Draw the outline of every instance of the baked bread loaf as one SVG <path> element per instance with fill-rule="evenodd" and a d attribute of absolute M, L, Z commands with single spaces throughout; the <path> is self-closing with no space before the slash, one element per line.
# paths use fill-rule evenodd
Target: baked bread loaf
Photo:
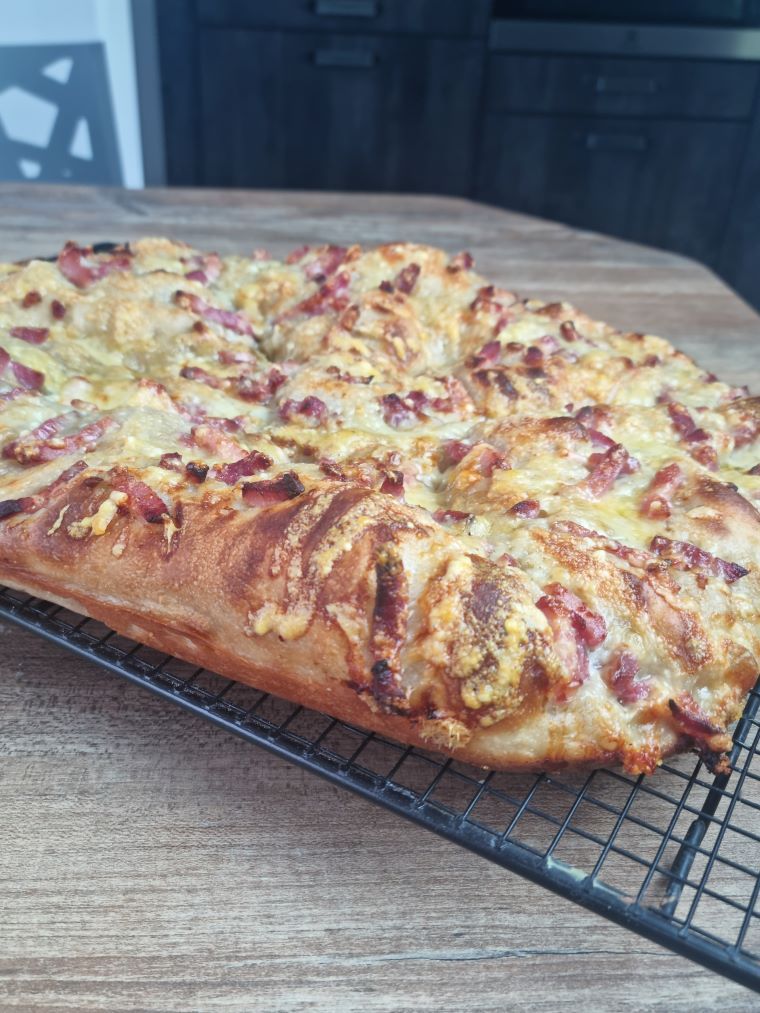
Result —
<path fill-rule="evenodd" d="M 265 251 L 225 258 L 161 238 L 102 251 L 67 244 L 56 260 L 0 266 L 0 580 L 91 615 L 127 636 L 350 722 L 481 765 L 507 770 L 621 762 L 630 772 L 652 772 L 665 755 L 693 746 L 718 769 L 731 742 L 728 731 L 757 675 L 760 553 L 760 401 L 719 382 L 659 337 L 620 333 L 567 305 L 522 299 L 477 275 L 470 256 L 409 244 L 298 249 L 279 262 Z"/>

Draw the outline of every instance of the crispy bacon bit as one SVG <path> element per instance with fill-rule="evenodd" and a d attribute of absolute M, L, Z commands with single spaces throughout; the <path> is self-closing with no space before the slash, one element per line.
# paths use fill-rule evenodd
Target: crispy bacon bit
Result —
<path fill-rule="evenodd" d="M 736 563 L 727 561 L 715 556 L 692 543 L 681 541 L 674 541 L 659 535 L 653 538 L 649 547 L 651 552 L 667 560 L 674 568 L 686 571 L 694 569 L 722 578 L 729 584 L 747 575 L 749 570 Z"/>
<path fill-rule="evenodd" d="M 559 326 L 560 333 L 565 340 L 569 342 L 573 342 L 580 339 L 581 336 L 576 329 L 574 321 L 565 321 Z"/>
<path fill-rule="evenodd" d="M 462 441 L 456 440 L 451 440 L 442 444 L 440 449 L 439 464 L 439 470 L 444 471 L 462 461 L 472 448 L 472 445 Z"/>
<path fill-rule="evenodd" d="M 10 362 L 10 356 L 4 348 L 0 347 L 0 374 L 1 376 Z"/>
<path fill-rule="evenodd" d="M 285 375 L 273 366 L 263 378 L 257 380 L 242 375 L 236 382 L 236 390 L 239 396 L 244 400 L 262 404 L 268 403 L 274 394 L 286 380 Z"/>
<path fill-rule="evenodd" d="M 212 306 L 195 294 L 177 290 L 173 297 L 175 304 L 210 321 L 218 324 L 238 334 L 254 337 L 254 333 L 250 322 L 240 313 Z"/>
<path fill-rule="evenodd" d="M 283 313 L 278 319 L 282 321 L 298 315 L 311 316 L 324 314 L 329 312 L 340 313 L 346 309 L 350 301 L 348 293 L 350 278 L 348 272 L 339 272 L 332 276 L 313 294 Z"/>
<path fill-rule="evenodd" d="M 251 506 L 264 507 L 295 498 L 304 492 L 305 488 L 296 474 L 292 471 L 284 473 L 275 479 L 242 484 L 242 497 L 245 503 Z"/>
<path fill-rule="evenodd" d="M 338 380 L 345 383 L 366 385 L 372 383 L 373 376 L 354 375 L 345 371 L 341 371 L 337 366 L 333 365 L 326 368 L 326 373 Z"/>
<path fill-rule="evenodd" d="M 515 504 L 510 508 L 508 512 L 515 516 L 527 518 L 533 518 L 538 517 L 541 509 L 539 501 L 532 499 L 526 499 Z"/>
<path fill-rule="evenodd" d="M 724 735 L 726 730 L 714 723 L 689 693 L 681 693 L 677 699 L 672 699 L 668 701 L 669 708 L 676 724 L 682 733 L 700 741 L 716 735 Z"/>
<path fill-rule="evenodd" d="M 33 464 L 52 460 L 58 457 L 78 451 L 88 451 L 92 449 L 105 432 L 116 426 L 116 422 L 110 417 L 103 417 L 85 426 L 77 432 L 61 437 L 56 436 L 73 417 L 73 413 L 68 413 L 47 420 L 27 436 L 14 441 L 3 448 L 3 456 L 12 457 L 23 464 Z"/>
<path fill-rule="evenodd" d="M 54 319 L 61 320 L 66 316 L 66 308 L 63 303 L 56 299 L 51 300 L 51 313 Z"/>
<path fill-rule="evenodd" d="M 674 462 L 657 471 L 650 483 L 641 502 L 640 511 L 642 515 L 656 520 L 665 519 L 671 516 L 672 506 L 672 497 L 685 480 L 685 476 L 679 465 Z"/>
<path fill-rule="evenodd" d="M 202 368 L 197 366 L 183 366 L 179 372 L 180 377 L 202 383 L 214 389 L 219 389 L 222 385 L 222 379 L 214 376 Z"/>
<path fill-rule="evenodd" d="M 394 285 L 397 290 L 407 295 L 411 294 L 415 286 L 421 270 L 420 266 L 415 263 L 411 263 L 400 271 L 395 280 Z"/>
<path fill-rule="evenodd" d="M 506 373 L 498 369 L 481 369 L 473 373 L 473 378 L 479 382 L 482 386 L 496 386 L 501 394 L 511 400 L 518 398 L 518 393 Z"/>
<path fill-rule="evenodd" d="M 211 283 L 217 280 L 221 273 L 222 267 L 222 262 L 220 257 L 216 252 L 205 255 L 198 254 L 188 258 L 187 263 L 191 268 L 184 276 L 190 280 L 197 281 L 203 284 Z"/>
<path fill-rule="evenodd" d="M 655 354 L 650 354 L 645 357 L 642 361 L 641 365 L 647 367 L 655 367 L 660 365 L 661 361 L 660 357 Z"/>
<path fill-rule="evenodd" d="M 545 356 L 543 350 L 537 346 L 533 345 L 527 348 L 523 355 L 523 360 L 526 365 L 531 368 L 539 368 L 543 365 Z"/>
<path fill-rule="evenodd" d="M 505 454 L 488 445 L 484 445 L 479 450 L 476 462 L 476 466 L 481 475 L 487 478 L 491 478 L 495 470 L 500 469 L 509 470 L 510 466 Z"/>
<path fill-rule="evenodd" d="M 35 290 L 29 290 L 24 296 L 21 302 L 21 306 L 24 308 L 30 308 L 30 307 L 40 303 L 42 298 L 39 292 Z"/>
<path fill-rule="evenodd" d="M 434 520 L 439 523 L 446 523 L 464 521 L 469 520 L 473 515 L 465 511 L 450 509 L 438 509 L 432 515 Z"/>
<path fill-rule="evenodd" d="M 685 407 L 679 403 L 670 400 L 667 404 L 667 409 L 674 427 L 679 434 L 682 440 L 686 442 L 702 442 L 710 439 L 709 435 L 705 430 L 698 427 Z"/>
<path fill-rule="evenodd" d="M 310 248 L 308 245 L 303 245 L 294 249 L 286 256 L 285 261 L 286 264 L 291 265 L 296 263 L 302 259 L 309 252 Z"/>
<path fill-rule="evenodd" d="M 113 490 L 124 492 L 127 496 L 127 503 L 130 510 L 142 517 L 149 523 L 157 523 L 162 522 L 165 516 L 170 515 L 169 509 L 162 499 L 149 485 L 133 476 L 126 468 L 119 467 L 112 471 L 109 480 Z"/>
<path fill-rule="evenodd" d="M 247 477 L 258 472 L 267 470 L 273 463 L 271 458 L 257 450 L 253 450 L 245 456 L 231 463 L 215 466 L 212 471 L 211 477 L 229 485 L 233 485 L 242 477 Z"/>
<path fill-rule="evenodd" d="M 346 247 L 330 245 L 320 250 L 315 259 L 306 265 L 304 272 L 307 278 L 320 283 L 324 282 L 330 275 L 334 274 L 345 260 L 348 252 Z"/>
<path fill-rule="evenodd" d="M 203 483 L 205 480 L 209 470 L 209 466 L 205 463 L 190 461 L 185 466 L 185 471 L 189 478 L 198 483 Z"/>
<path fill-rule="evenodd" d="M 66 484 L 88 467 L 87 463 L 83 460 L 79 460 L 66 469 L 45 489 L 41 491 L 48 494 L 56 490 L 61 486 Z"/>
<path fill-rule="evenodd" d="M 619 650 L 612 655 L 602 669 L 601 676 L 620 704 L 631 704 L 648 696 L 651 686 L 649 679 L 636 680 L 640 665 L 637 659 L 632 653 L 625 650 Z"/>
<path fill-rule="evenodd" d="M 386 395 L 379 399 L 385 423 L 395 428 L 406 424 L 415 418 L 423 421 L 427 417 L 422 409 L 427 403 L 428 398 L 420 391 L 411 391 L 403 398 L 394 393 Z"/>
<path fill-rule="evenodd" d="M 179 472 L 182 470 L 182 457 L 180 453 L 176 452 L 171 452 L 162 454 L 158 463 L 158 467 L 168 470 Z"/>
<path fill-rule="evenodd" d="M 249 364 L 253 364 L 257 361 L 253 353 L 245 349 L 237 348 L 224 348 L 218 352 L 217 357 L 220 363 L 224 365 Z"/>
<path fill-rule="evenodd" d="M 760 464 L 756 464 L 745 473 L 751 475 L 760 475 Z"/>
<path fill-rule="evenodd" d="M 576 688 L 585 682 L 589 674 L 588 652 L 573 622 L 573 613 L 559 599 L 546 594 L 536 602 L 536 607 L 543 613 L 549 624 L 554 640 L 555 649 L 562 662 L 567 674 L 567 689 Z"/>
<path fill-rule="evenodd" d="M 228 420 L 218 420 L 208 419 L 203 423 L 192 428 L 188 437 L 181 437 L 180 441 L 189 446 L 197 446 L 207 451 L 217 454 L 221 454 L 233 461 L 238 460 L 245 449 L 238 442 L 228 436 L 226 427 L 218 423 Z"/>
<path fill-rule="evenodd" d="M 602 616 L 592 611 L 572 592 L 560 583 L 556 582 L 548 585 L 544 589 L 546 597 L 550 598 L 555 605 L 558 603 L 572 614 L 572 625 L 587 647 L 592 648 L 599 646 L 604 640 L 607 634 L 606 622 Z"/>
<path fill-rule="evenodd" d="M 58 267 L 64 277 L 77 287 L 85 288 L 113 272 L 129 270 L 131 266 L 131 254 L 127 251 L 121 251 L 109 257 L 103 257 L 93 262 L 88 261 L 93 254 L 92 247 L 82 248 L 71 242 L 67 242 L 57 259 Z"/>
<path fill-rule="evenodd" d="M 593 498 L 598 498 L 610 489 L 618 477 L 622 474 L 630 474 L 638 470 L 639 464 L 621 444 L 615 444 L 604 452 L 591 454 L 588 459 L 588 466 L 592 469 L 588 477 L 580 483 L 578 488 Z"/>
<path fill-rule="evenodd" d="M 498 361 L 501 354 L 502 348 L 501 342 L 497 340 L 492 340 L 483 345 L 479 351 L 468 358 L 465 365 L 472 370 L 487 364 L 492 364 Z"/>
<path fill-rule="evenodd" d="M 379 284 L 378 288 L 382 291 L 387 294 L 391 294 L 395 291 L 393 285 L 389 280 L 384 280 Z"/>
<path fill-rule="evenodd" d="M 324 424 L 328 416 L 327 405 L 318 397 L 310 395 L 299 402 L 292 399 L 287 399 L 281 403 L 278 410 L 281 418 L 286 421 L 290 421 L 297 415 L 314 420 L 318 426 Z"/>
<path fill-rule="evenodd" d="M 474 265 L 474 257 L 467 251 L 462 251 L 452 257 L 447 267 L 447 271 L 454 273 L 464 270 L 470 270 Z"/>
<path fill-rule="evenodd" d="M 615 441 L 599 430 L 585 426 L 586 432 L 592 444 L 603 447 L 606 449 L 610 449 L 616 446 Z"/>
<path fill-rule="evenodd" d="M 43 386 L 45 378 L 44 373 L 33 369 L 16 360 L 11 360 L 11 369 L 16 379 L 21 386 L 29 390 L 39 390 Z"/>
<path fill-rule="evenodd" d="M 704 467 L 711 471 L 717 471 L 719 464 L 716 450 L 711 445 L 701 445 L 690 450 L 690 456 Z"/>
<path fill-rule="evenodd" d="M 328 477 L 341 481 L 346 481 L 346 476 L 342 469 L 330 458 L 323 458 L 319 463 L 320 470 Z"/>
<path fill-rule="evenodd" d="M 404 493 L 404 475 L 402 471 L 398 470 L 392 470 L 386 472 L 382 483 L 380 487 L 380 492 L 390 495 L 398 499 L 403 499 Z"/>
<path fill-rule="evenodd" d="M 24 341 L 28 343 L 38 345 L 44 343 L 47 339 L 49 335 L 49 329 L 42 327 L 31 327 L 17 326 L 10 329 L 9 333 L 13 337 Z"/>
<path fill-rule="evenodd" d="M 39 508 L 39 503 L 35 497 L 30 496 L 17 499 L 12 499 L 0 501 L 0 519 L 24 512 L 32 512 Z"/>

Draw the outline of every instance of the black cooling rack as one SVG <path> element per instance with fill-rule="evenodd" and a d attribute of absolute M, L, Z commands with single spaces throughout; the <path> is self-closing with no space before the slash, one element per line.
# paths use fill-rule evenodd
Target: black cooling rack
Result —
<path fill-rule="evenodd" d="M 760 697 L 759 682 L 735 731 L 732 774 L 713 777 L 701 763 L 685 757 L 663 765 L 654 776 L 636 778 L 613 770 L 528 776 L 488 772 L 386 739 L 207 672 L 123 638 L 101 624 L 20 592 L 0 588 L 0 616 L 38 633 L 235 734 L 395 812 L 634 931 L 760 992 L 760 722 L 756 718 Z"/>

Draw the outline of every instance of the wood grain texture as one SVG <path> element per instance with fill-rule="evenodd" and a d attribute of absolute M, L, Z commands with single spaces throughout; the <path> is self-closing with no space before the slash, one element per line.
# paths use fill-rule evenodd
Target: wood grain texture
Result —
<path fill-rule="evenodd" d="M 0 628 L 0 1008 L 28 1010 L 420 1010 L 587 1009 L 751 1010 L 756 996 L 205 724 L 23 632 Z M 730 381 L 760 387 L 759 318 L 705 269 L 681 258 L 462 201 L 441 198 L 180 191 L 129 192 L 1 186 L 2 253 L 9 258 L 54 251 L 68 237 L 88 241 L 167 233 L 224 252 L 267 245 L 277 254 L 302 241 L 407 239 L 472 250 L 483 273 L 521 292 L 570 300 L 620 326 L 663 333 Z"/>

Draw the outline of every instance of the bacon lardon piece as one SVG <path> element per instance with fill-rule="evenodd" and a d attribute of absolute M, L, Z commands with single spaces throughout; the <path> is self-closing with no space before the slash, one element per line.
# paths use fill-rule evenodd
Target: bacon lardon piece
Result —
<path fill-rule="evenodd" d="M 230 463 L 214 466 L 211 473 L 211 477 L 229 485 L 233 485 L 242 477 L 247 477 L 258 472 L 267 470 L 273 463 L 272 458 L 254 449 L 248 454 L 236 461 Z"/>
<path fill-rule="evenodd" d="M 56 299 L 51 300 L 51 313 L 54 319 L 60 321 L 66 316 L 66 308 L 64 304 Z"/>
<path fill-rule="evenodd" d="M 305 488 L 295 472 L 290 471 L 283 474 L 274 479 L 242 484 L 242 499 L 248 506 L 265 507 L 295 498 L 305 492 Z"/>
<path fill-rule="evenodd" d="M 77 287 L 83 289 L 114 272 L 130 270 L 132 263 L 132 255 L 127 250 L 119 251 L 109 256 L 99 256 L 95 261 L 91 260 L 93 253 L 92 247 L 81 248 L 72 242 L 67 242 L 57 259 L 58 268 L 65 278 Z"/>
<path fill-rule="evenodd" d="M 39 345 L 45 342 L 49 335 L 49 329 L 44 327 L 35 327 L 17 326 L 11 328 L 9 332 L 11 336 L 18 339 L 34 345 Z"/>
<path fill-rule="evenodd" d="M 469 357 L 466 361 L 466 366 L 471 369 L 476 369 L 484 365 L 496 363 L 501 355 L 502 345 L 500 341 L 494 339 L 484 344 L 478 352 Z"/>
<path fill-rule="evenodd" d="M 158 462 L 158 467 L 175 472 L 182 472 L 182 455 L 178 452 L 169 452 L 161 455 L 161 456 Z"/>
<path fill-rule="evenodd" d="M 402 269 L 396 277 L 393 284 L 396 290 L 409 296 L 413 291 L 421 271 L 420 265 L 416 263 L 410 263 Z"/>
<path fill-rule="evenodd" d="M 385 473 L 382 483 L 380 487 L 380 492 L 392 496 L 397 499 L 404 499 L 404 485 L 405 477 L 402 471 L 398 470 L 390 470 Z"/>
<path fill-rule="evenodd" d="M 348 248 L 335 245 L 328 245 L 318 252 L 316 257 L 304 267 L 304 272 L 307 278 L 320 283 L 324 282 L 328 277 L 335 273 L 345 260 L 348 253 Z"/>
<path fill-rule="evenodd" d="M 244 448 L 235 440 L 228 435 L 224 426 L 211 419 L 207 419 L 205 422 L 192 428 L 188 437 L 181 441 L 190 446 L 195 445 L 211 453 L 223 455 L 231 461 L 239 460 L 244 453 Z"/>
<path fill-rule="evenodd" d="M 76 452 L 85 452 L 91 450 L 105 433 L 117 425 L 115 420 L 107 416 L 101 417 L 73 433 L 63 436 L 57 436 L 76 415 L 71 412 L 47 420 L 26 436 L 14 441 L 3 448 L 3 457 L 13 458 L 22 464 L 35 464 L 52 460 L 57 457 Z"/>
<path fill-rule="evenodd" d="M 247 376 L 242 376 L 236 380 L 236 392 L 244 400 L 260 404 L 265 404 L 269 402 L 274 394 L 286 380 L 285 375 L 277 368 L 273 366 L 263 378 L 254 379 Z"/>
<path fill-rule="evenodd" d="M 310 395 L 299 401 L 292 399 L 287 399 L 280 404 L 278 414 L 285 421 L 291 421 L 298 416 L 313 420 L 317 426 L 323 425 L 327 420 L 328 416 L 327 404 L 315 395 Z"/>
<path fill-rule="evenodd" d="M 514 516 L 532 519 L 539 516 L 541 508 L 539 501 L 532 499 L 526 499 L 516 503 L 507 511 Z"/>
<path fill-rule="evenodd" d="M 32 512 L 39 508 L 36 497 L 30 496 L 16 499 L 11 499 L 0 501 L 0 520 L 24 512 Z"/>
<path fill-rule="evenodd" d="M 580 339 L 581 337 L 577 330 L 573 321 L 563 321 L 560 326 L 560 333 L 565 340 L 569 342 L 574 342 Z"/>
<path fill-rule="evenodd" d="M 224 380 L 209 373 L 203 368 L 196 366 L 183 366 L 180 370 L 180 377 L 202 383 L 214 389 L 221 389 Z"/>
<path fill-rule="evenodd" d="M 301 245 L 290 252 L 285 258 L 285 264 L 292 265 L 297 263 L 310 251 L 310 246 L 306 245 Z"/>
<path fill-rule="evenodd" d="M 449 523 L 469 520 L 473 515 L 469 512 L 453 509 L 437 509 L 432 515 L 434 520 L 439 523 Z"/>
<path fill-rule="evenodd" d="M 658 535 L 653 538 L 649 547 L 651 551 L 666 560 L 675 568 L 686 571 L 697 570 L 724 579 L 728 585 L 749 574 L 749 570 L 736 563 L 724 560 L 689 542 L 669 539 Z"/>
<path fill-rule="evenodd" d="M 207 284 L 212 283 L 218 279 L 221 273 L 222 267 L 222 261 L 220 257 L 217 253 L 210 253 L 205 255 L 199 254 L 186 259 L 186 263 L 191 269 L 185 273 L 185 277 L 189 280 L 197 281 L 202 284 Z"/>
<path fill-rule="evenodd" d="M 12 359 L 10 364 L 13 374 L 20 385 L 28 390 L 40 390 L 45 383 L 45 374 Z"/>
<path fill-rule="evenodd" d="M 140 516 L 149 523 L 161 523 L 165 517 L 171 516 L 171 511 L 161 497 L 147 484 L 130 473 L 127 468 L 117 467 L 111 471 L 106 479 L 114 490 L 125 493 L 127 497 L 127 506 L 131 512 Z"/>
<path fill-rule="evenodd" d="M 253 329 L 249 320 L 242 314 L 235 311 L 225 310 L 211 305 L 197 295 L 180 290 L 176 290 L 173 298 L 176 305 L 207 320 L 220 325 L 240 335 L 254 337 Z"/>
<path fill-rule="evenodd" d="M 673 495 L 685 481 L 685 476 L 681 468 L 675 461 L 656 472 L 651 481 L 645 493 L 640 506 L 640 512 L 643 516 L 658 520 L 665 519 L 671 516 Z"/>
<path fill-rule="evenodd" d="M 627 450 L 620 444 L 615 444 L 604 452 L 591 454 L 588 459 L 588 465 L 592 469 L 588 477 L 578 484 L 577 489 L 592 498 L 599 498 L 610 489 L 620 475 L 634 473 L 639 467 L 639 462 L 629 454 Z"/>
<path fill-rule="evenodd" d="M 469 270 L 473 268 L 474 264 L 474 259 L 471 253 L 467 251 L 461 251 L 452 257 L 447 267 L 447 271 L 454 273 L 464 270 Z"/>
<path fill-rule="evenodd" d="M 518 393 L 508 376 L 502 369 L 479 369 L 473 373 L 473 378 L 480 384 L 486 387 L 495 386 L 501 395 L 511 400 L 518 399 Z"/>
<path fill-rule="evenodd" d="M 726 730 L 711 719 L 688 692 L 683 692 L 675 699 L 669 699 L 668 706 L 677 730 L 692 740 L 696 749 L 709 769 L 713 773 L 729 773 L 731 769 L 726 752 L 731 746 L 731 739 Z"/>
<path fill-rule="evenodd" d="M 463 460 L 469 452 L 473 449 L 473 445 L 459 440 L 451 440 L 441 444 L 439 455 L 439 470 L 443 471 L 454 466 Z"/>
<path fill-rule="evenodd" d="M 622 649 L 615 652 L 604 665 L 601 672 L 603 680 L 620 703 L 626 705 L 635 703 L 647 697 L 651 691 L 651 682 L 648 678 L 636 679 L 640 668 L 638 659 L 629 651 Z"/>
<path fill-rule="evenodd" d="M 586 646 L 591 648 L 599 646 L 604 640 L 607 634 L 606 622 L 602 616 L 588 608 L 575 594 L 558 582 L 554 582 L 544 588 L 545 594 L 555 602 L 561 603 L 572 615 L 573 624 Z"/>
<path fill-rule="evenodd" d="M 209 471 L 209 466 L 205 463 L 194 461 L 190 461 L 185 466 L 185 474 L 195 483 L 200 484 L 204 482 Z"/>
<path fill-rule="evenodd" d="M 350 278 L 349 273 L 341 271 L 331 277 L 314 293 L 280 315 L 278 321 L 284 321 L 300 315 L 305 316 L 314 316 L 332 312 L 339 313 L 347 308 L 350 301 L 348 293 Z"/>
<path fill-rule="evenodd" d="M 0 519 L 24 512 L 31 513 L 35 512 L 43 506 L 47 498 L 58 489 L 69 482 L 80 473 L 87 468 L 86 461 L 79 460 L 66 469 L 51 483 L 30 496 L 0 501 Z"/>
<path fill-rule="evenodd" d="M 22 308 L 29 308 L 40 303 L 42 299 L 41 294 L 35 290 L 31 290 L 26 292 L 21 302 Z"/>

